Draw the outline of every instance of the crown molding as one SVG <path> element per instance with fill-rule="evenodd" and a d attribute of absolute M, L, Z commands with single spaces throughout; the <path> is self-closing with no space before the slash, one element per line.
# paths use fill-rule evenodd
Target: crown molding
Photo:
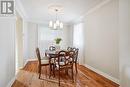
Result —
<path fill-rule="evenodd" d="M 15 0 L 15 9 L 23 19 L 27 19 L 28 18 L 24 8 L 21 2 L 21 0 Z"/>
<path fill-rule="evenodd" d="M 29 22 L 30 22 L 38 24 L 43 24 L 47 25 L 49 23 L 46 21 L 34 19 L 26 19 L 28 23 Z"/>
<path fill-rule="evenodd" d="M 41 20 L 33 19 L 26 19 L 27 22 L 33 22 L 31 23 L 41 24 L 48 25 L 49 23 L 50 22 Z M 67 26 L 71 24 L 68 23 L 64 23 L 63 21 L 63 24 Z"/>
<path fill-rule="evenodd" d="M 1 16 L 0 19 L 5 19 L 12 20 L 16 20 L 17 19 L 16 16 L 10 17 L 5 17 Z"/>
<path fill-rule="evenodd" d="M 106 0 L 98 4 L 94 7 L 89 10 L 84 14 L 79 17 L 75 20 L 73 20 L 73 24 L 80 22 L 83 22 L 83 18 L 88 15 L 94 12 L 100 8 L 106 5 L 111 1 L 113 0 Z"/>

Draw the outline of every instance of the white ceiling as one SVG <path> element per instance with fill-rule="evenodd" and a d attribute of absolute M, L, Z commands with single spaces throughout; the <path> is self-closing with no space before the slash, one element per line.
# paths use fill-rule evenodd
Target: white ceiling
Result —
<path fill-rule="evenodd" d="M 64 22 L 67 23 L 73 22 L 73 20 L 77 19 L 79 17 L 87 12 L 87 11 L 103 1 L 105 0 L 21 0 L 21 2 L 23 6 L 29 20 L 39 21 L 50 22 L 48 21 L 53 20 L 55 19 L 55 15 L 49 14 L 48 7 L 49 6 L 52 4 L 58 4 L 63 6 L 64 10 L 64 14 L 59 16 L 58 19 L 59 19 Z"/>

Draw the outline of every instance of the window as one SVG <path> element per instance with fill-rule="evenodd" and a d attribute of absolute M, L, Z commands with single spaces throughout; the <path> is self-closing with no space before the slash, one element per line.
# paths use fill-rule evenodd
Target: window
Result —
<path fill-rule="evenodd" d="M 79 23 L 79 24 L 74 25 L 73 34 L 73 46 L 79 48 L 79 60 L 78 60 L 80 64 L 83 64 L 84 58 L 84 52 L 83 54 L 84 50 L 84 35 L 83 31 L 84 33 L 83 28 L 83 23 Z"/>

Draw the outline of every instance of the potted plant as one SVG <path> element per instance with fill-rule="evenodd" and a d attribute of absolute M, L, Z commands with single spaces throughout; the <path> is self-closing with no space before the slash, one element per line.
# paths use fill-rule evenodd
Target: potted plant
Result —
<path fill-rule="evenodd" d="M 56 38 L 55 40 L 56 44 L 58 44 L 59 45 L 62 40 L 61 38 Z"/>
<path fill-rule="evenodd" d="M 55 46 L 57 50 L 60 49 L 60 45 L 59 45 L 62 40 L 61 38 L 56 38 L 55 40 L 56 46 Z"/>

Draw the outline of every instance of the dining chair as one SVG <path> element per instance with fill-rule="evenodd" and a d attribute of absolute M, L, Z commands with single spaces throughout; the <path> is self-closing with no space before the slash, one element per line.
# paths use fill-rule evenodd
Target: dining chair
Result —
<path fill-rule="evenodd" d="M 55 58 L 55 62 L 54 62 L 56 66 L 54 70 L 58 70 L 58 75 L 59 85 L 60 87 L 60 79 L 61 75 L 60 74 L 61 70 L 65 70 L 65 72 L 68 76 L 68 69 L 71 69 L 72 80 L 74 81 L 74 79 L 73 74 L 74 76 L 73 72 L 73 68 L 74 58 L 73 59 L 74 55 L 74 51 L 66 52 L 68 51 L 60 51 L 58 54 L 58 58 Z"/>
<path fill-rule="evenodd" d="M 39 80 L 41 76 L 41 72 L 42 66 L 46 66 L 49 65 L 49 58 L 48 57 L 44 57 L 41 59 L 40 51 L 39 48 L 36 48 L 36 53 L 38 60 L 38 68 L 39 78 Z"/>
<path fill-rule="evenodd" d="M 74 49 L 71 47 L 67 47 L 67 51 L 72 51 Z"/>
<path fill-rule="evenodd" d="M 49 49 L 51 51 L 55 51 L 56 49 L 56 47 L 52 46 L 50 46 Z"/>
<path fill-rule="evenodd" d="M 79 50 L 78 48 L 72 48 L 72 49 L 75 53 L 74 57 L 74 61 L 76 73 L 78 72 L 77 67 L 78 54 Z"/>

